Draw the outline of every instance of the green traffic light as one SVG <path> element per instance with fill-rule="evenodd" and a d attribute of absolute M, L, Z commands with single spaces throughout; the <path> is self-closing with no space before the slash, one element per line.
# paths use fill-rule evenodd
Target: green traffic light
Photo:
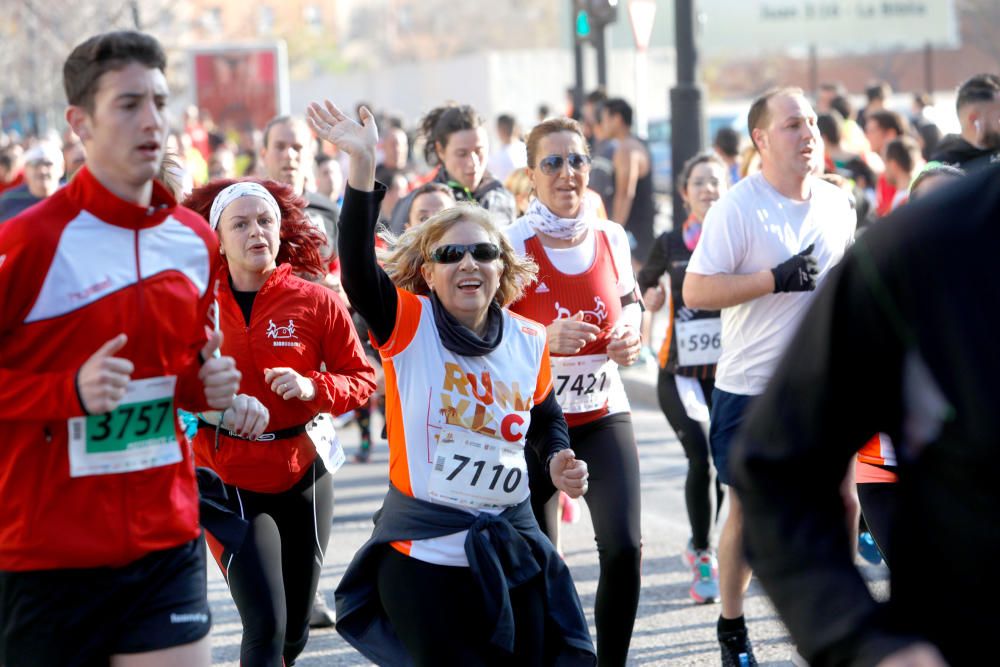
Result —
<path fill-rule="evenodd" d="M 580 10 L 577 15 L 576 20 L 576 33 L 578 37 L 583 38 L 589 37 L 591 33 L 591 27 L 589 13 L 585 10 Z"/>

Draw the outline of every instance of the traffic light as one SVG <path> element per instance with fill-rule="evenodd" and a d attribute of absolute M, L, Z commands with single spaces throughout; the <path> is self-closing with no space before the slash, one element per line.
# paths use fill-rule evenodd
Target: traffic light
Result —
<path fill-rule="evenodd" d="M 576 16 L 576 33 L 577 39 L 582 41 L 590 38 L 592 30 L 590 16 L 586 9 L 578 9 Z"/>
<path fill-rule="evenodd" d="M 590 14 L 594 23 L 602 27 L 614 23 L 617 17 L 618 0 L 589 0 Z"/>
<path fill-rule="evenodd" d="M 575 15 L 576 38 L 578 42 L 592 41 L 596 33 L 603 30 L 606 25 L 616 22 L 619 0 L 574 0 L 573 4 Z"/>

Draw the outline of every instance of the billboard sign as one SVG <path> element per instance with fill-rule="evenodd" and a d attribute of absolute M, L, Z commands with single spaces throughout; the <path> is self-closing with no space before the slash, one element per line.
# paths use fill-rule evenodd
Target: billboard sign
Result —
<path fill-rule="evenodd" d="M 192 49 L 190 53 L 195 102 L 199 109 L 209 114 L 216 125 L 226 131 L 233 130 L 244 132 L 262 128 L 274 116 L 288 113 L 289 105 L 287 59 L 283 41 L 261 45 L 222 45 Z"/>
<path fill-rule="evenodd" d="M 955 48 L 959 46 L 959 29 L 954 0 L 740 0 L 700 0 L 699 7 L 704 23 L 699 45 L 710 55 L 729 55 L 805 49 L 814 46 L 820 53 L 855 54 L 904 49 L 920 49 L 929 44 L 935 47 Z"/>

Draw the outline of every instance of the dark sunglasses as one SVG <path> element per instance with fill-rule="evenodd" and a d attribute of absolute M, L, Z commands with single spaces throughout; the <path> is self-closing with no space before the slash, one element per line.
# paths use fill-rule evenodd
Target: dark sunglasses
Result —
<path fill-rule="evenodd" d="M 496 244 L 483 242 L 472 244 L 447 244 L 435 248 L 430 255 L 430 260 L 436 263 L 445 264 L 458 263 L 463 259 L 466 253 L 470 253 L 475 261 L 486 262 L 498 259 L 501 254 L 501 250 Z"/>
<path fill-rule="evenodd" d="M 590 155 L 575 153 L 570 153 L 564 157 L 560 155 L 550 155 L 544 158 L 539 161 L 539 168 L 542 173 L 546 175 L 552 175 L 562 170 L 565 161 L 574 172 L 589 172 L 592 161 Z"/>

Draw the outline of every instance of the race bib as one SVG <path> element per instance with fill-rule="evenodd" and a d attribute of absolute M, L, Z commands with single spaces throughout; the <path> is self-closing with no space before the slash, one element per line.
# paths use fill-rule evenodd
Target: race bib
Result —
<path fill-rule="evenodd" d="M 324 413 L 318 415 L 306 426 L 306 430 L 327 470 L 332 474 L 341 468 L 347 458 L 337 435 L 332 416 Z"/>
<path fill-rule="evenodd" d="M 582 413 L 603 409 L 607 403 L 609 394 L 614 386 L 617 375 L 617 365 L 604 354 L 569 357 L 551 357 L 553 378 L 557 401 L 565 413 Z"/>
<path fill-rule="evenodd" d="M 71 477 L 116 474 L 148 469 L 178 463 L 184 458 L 175 431 L 176 415 L 173 402 L 176 376 L 169 376 L 130 381 L 119 407 L 108 413 L 69 419 L 69 456 Z"/>
<path fill-rule="evenodd" d="M 721 318 L 711 318 L 676 322 L 675 327 L 679 366 L 711 365 L 717 363 L 721 354 Z"/>
<path fill-rule="evenodd" d="M 512 443 L 491 438 L 465 429 L 445 427 L 440 434 L 435 455 L 435 461 L 428 484 L 428 495 L 432 498 L 445 503 L 480 509 L 507 507 L 518 503 L 524 498 L 527 481 L 527 471 L 522 442 Z"/>

